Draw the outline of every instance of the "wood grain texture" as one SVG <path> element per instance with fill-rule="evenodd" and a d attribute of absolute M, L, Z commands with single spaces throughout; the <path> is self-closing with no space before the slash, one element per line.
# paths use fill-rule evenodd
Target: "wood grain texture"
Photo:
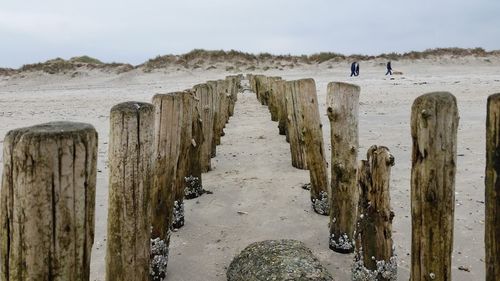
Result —
<path fill-rule="evenodd" d="M 153 170 L 153 154 L 154 106 L 148 103 L 134 102 L 126 102 L 114 106 L 111 110 L 110 117 L 109 164 L 109 191 L 106 266 L 106 281 L 120 280 L 127 281 L 149 281 L 150 254 L 151 210 L 150 204 Z"/>
<path fill-rule="evenodd" d="M 392 235 L 392 224 L 394 213 L 391 208 L 390 201 L 390 180 L 391 168 L 394 164 L 394 158 L 390 153 L 388 147 L 372 145 L 368 150 L 367 155 L 367 159 L 360 161 L 358 172 L 358 181 L 360 188 L 359 211 L 359 216 L 356 233 L 356 246 L 355 263 L 353 269 L 353 280 L 373 280 L 388 281 L 397 280 L 397 265 L 396 258 L 394 253 Z"/>
<path fill-rule="evenodd" d="M 295 81 L 287 81 L 285 84 L 285 98 L 287 114 L 287 124 L 290 147 L 291 152 L 292 166 L 299 169 L 308 169 L 307 164 L 307 157 L 305 144 L 303 119 L 302 117 L 304 113 L 302 108 L 300 105 L 299 96 L 303 94 L 304 92 L 302 88 L 305 84 L 297 80 Z"/>
<path fill-rule="evenodd" d="M 411 134 L 413 142 L 412 157 L 411 188 L 412 236 L 411 280 L 440 280 L 447 281 L 451 280 L 451 258 L 453 243 L 453 230 L 454 220 L 456 160 L 458 116 L 458 111 L 455 97 L 451 93 L 441 92 L 424 94 L 415 100 L 412 107 L 411 124 Z"/>
<path fill-rule="evenodd" d="M 211 170 L 211 162 L 212 144 L 214 131 L 213 128 L 214 113 L 213 100 L 213 92 L 207 84 L 199 84 L 193 87 L 194 94 L 198 102 L 198 107 L 200 111 L 201 118 L 203 126 L 204 141 L 201 150 L 201 154 L 202 172 L 207 172 Z"/>
<path fill-rule="evenodd" d="M 345 83 L 332 82 L 327 85 L 327 113 L 330 121 L 331 133 L 331 188 L 330 211 L 330 248 L 335 251 L 342 253 L 349 253 L 354 251 L 354 236 L 355 226 L 357 219 L 357 209 L 359 194 L 357 182 L 357 156 L 359 143 L 358 136 L 359 100 L 360 90 L 359 86 Z"/>
<path fill-rule="evenodd" d="M 76 281 L 89 281 L 91 251 L 94 239 L 94 221 L 97 153 L 97 133 L 91 125 L 83 123 L 65 122 L 54 122 L 13 130 L 7 133 L 4 143 L 3 159 L 4 163 L 2 185 L 0 199 L 0 259 L 2 263 L 0 267 L 0 280 L 5 281 L 37 280 Z"/>
<path fill-rule="evenodd" d="M 486 277 L 486 281 L 495 281 L 500 280 L 500 177 L 500 94 L 495 94 L 488 98 L 487 108 L 486 131 L 486 164 L 485 187 L 485 243 Z"/>
<path fill-rule="evenodd" d="M 168 253 L 173 215 L 175 190 L 174 189 L 177 165 L 181 148 L 182 121 L 183 119 L 183 98 L 184 92 L 175 92 L 166 94 L 158 94 L 153 97 L 153 104 L 155 107 L 155 120 L 154 135 L 153 154 L 155 158 L 152 195 L 152 229 L 151 233 L 152 243 L 151 258 L 152 262 L 151 279 L 157 281 L 162 280 L 166 275 L 166 270 L 168 259 Z"/>

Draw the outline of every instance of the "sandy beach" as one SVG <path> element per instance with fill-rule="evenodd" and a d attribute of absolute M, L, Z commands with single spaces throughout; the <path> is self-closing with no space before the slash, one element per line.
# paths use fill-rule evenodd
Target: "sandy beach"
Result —
<path fill-rule="evenodd" d="M 458 145 L 453 263 L 452 276 L 455 281 L 485 280 L 484 249 L 484 191 L 486 102 L 488 95 L 500 92 L 500 57 L 467 57 L 393 61 L 393 68 L 404 75 L 385 76 L 385 61 L 379 59 L 360 62 L 360 77 L 349 77 L 349 62 L 327 62 L 319 64 L 302 64 L 292 69 L 274 69 L 241 72 L 283 77 L 287 80 L 314 78 L 317 88 L 327 158 L 330 162 L 330 129 L 325 107 L 327 83 L 335 81 L 354 83 L 361 87 L 359 124 L 360 144 L 358 159 L 364 159 L 368 148 L 374 144 L 388 146 L 396 161 L 391 177 L 391 200 L 394 213 L 393 235 L 398 257 L 398 280 L 409 280 L 411 238 L 410 189 L 411 154 L 410 111 L 413 100 L 421 94 L 436 91 L 448 91 L 456 96 L 459 109 Z M 338 281 L 350 280 L 350 266 L 354 256 L 337 254 L 328 249 L 328 218 L 314 213 L 311 209 L 308 192 L 300 187 L 309 181 L 309 172 L 291 167 L 289 146 L 278 132 L 277 123 L 271 121 L 267 107 L 258 104 L 254 93 L 246 91 L 239 94 L 234 116 L 230 119 L 216 157 L 212 159 L 214 170 L 203 175 L 204 188 L 213 192 L 196 199 L 186 201 L 186 226 L 173 233 L 168 268 L 167 281 L 226 281 L 225 271 L 234 256 L 252 242 L 270 239 L 292 238 L 305 242 Z M 96 206 L 95 239 L 92 255 L 91 280 L 105 280 L 105 266 L 108 182 L 107 156 L 109 127 L 109 111 L 114 104 L 126 101 L 150 101 L 154 94 L 187 89 L 197 84 L 235 74 L 222 65 L 214 69 L 160 69 L 147 73 L 138 68 L 121 74 L 104 72 L 97 69 L 80 71 L 75 75 L 32 72 L 0 77 L 0 140 L 9 130 L 45 122 L 63 120 L 85 122 L 94 125 L 99 134 L 99 145 Z"/>

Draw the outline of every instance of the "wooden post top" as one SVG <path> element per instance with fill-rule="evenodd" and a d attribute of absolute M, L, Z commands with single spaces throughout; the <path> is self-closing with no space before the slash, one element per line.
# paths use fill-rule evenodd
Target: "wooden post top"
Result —
<path fill-rule="evenodd" d="M 143 102 L 127 101 L 129 102 L 125 102 L 118 104 L 114 105 L 111 110 L 111 113 L 115 112 L 135 114 L 141 111 L 154 110 L 154 106 L 149 103 Z"/>
<path fill-rule="evenodd" d="M 12 130 L 7 133 L 6 137 L 15 136 L 26 138 L 35 138 L 40 137 L 51 138 L 55 138 L 72 136 L 76 134 L 96 133 L 95 128 L 91 125 L 86 123 L 63 121 L 54 122 L 44 123 L 28 127 L 20 128 Z"/>

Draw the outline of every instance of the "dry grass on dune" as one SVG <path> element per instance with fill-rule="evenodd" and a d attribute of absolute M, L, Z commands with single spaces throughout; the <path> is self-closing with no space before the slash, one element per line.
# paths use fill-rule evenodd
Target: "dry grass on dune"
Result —
<path fill-rule="evenodd" d="M 58 58 L 39 63 L 27 64 L 18 69 L 0 68 L 0 76 L 9 76 L 20 73 L 37 71 L 52 74 L 75 72 L 80 68 L 96 69 L 107 72 L 123 73 L 137 68 L 145 72 L 151 72 L 155 70 L 171 68 L 175 70 L 188 69 L 199 69 L 208 70 L 222 68 L 227 71 L 238 72 L 244 70 L 251 71 L 259 69 L 264 70 L 293 68 L 301 64 L 320 64 L 326 62 L 363 61 L 376 59 L 399 60 L 405 59 L 410 60 L 427 59 L 445 57 L 457 58 L 470 56 L 475 57 L 500 56 L 500 50 L 487 51 L 482 48 L 436 48 L 422 51 L 413 51 L 405 53 L 385 53 L 375 56 L 356 54 L 347 56 L 339 53 L 331 52 L 322 52 L 309 55 L 276 55 L 268 53 L 253 54 L 234 50 L 227 51 L 221 50 L 213 50 L 195 49 L 187 53 L 179 55 L 170 54 L 156 57 L 136 66 L 124 63 L 105 63 L 95 58 L 84 56 L 74 57 L 68 60 Z"/>

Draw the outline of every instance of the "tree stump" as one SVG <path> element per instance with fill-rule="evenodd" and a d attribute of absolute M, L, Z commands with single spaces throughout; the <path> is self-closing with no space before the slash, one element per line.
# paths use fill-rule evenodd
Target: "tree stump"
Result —
<path fill-rule="evenodd" d="M 151 211 L 150 205 L 153 169 L 153 154 L 154 106 L 148 103 L 132 102 L 126 102 L 114 106 L 111 110 L 110 117 L 109 164 L 109 198 L 106 264 L 106 280 L 145 281 L 149 281 L 150 251 L 151 221 L 150 217 Z"/>
<path fill-rule="evenodd" d="M 451 258 L 453 243 L 453 233 L 455 196 L 454 191 L 456 167 L 456 152 L 457 128 L 459 119 L 455 96 L 449 93 L 441 92 L 422 95 L 415 100 L 412 107 L 411 124 L 411 134 L 413 139 L 411 185 L 412 235 L 412 253 L 411 280 L 451 280 Z"/>
<path fill-rule="evenodd" d="M 360 91 L 359 86 L 345 83 L 333 82 L 328 84 L 327 91 L 327 111 L 330 122 L 331 132 L 331 178 L 330 221 L 330 249 L 340 253 L 350 253 L 354 251 L 354 235 L 357 218 L 357 208 L 359 195 L 356 176 L 357 172 L 358 128 L 359 97 Z"/>
<path fill-rule="evenodd" d="M 207 172 L 211 170 L 211 158 L 213 135 L 213 123 L 214 117 L 213 96 L 213 92 L 207 84 L 199 84 L 193 87 L 198 103 L 198 108 L 199 108 L 203 125 L 203 129 L 204 141 L 201 148 L 201 154 L 202 172 Z"/>
<path fill-rule="evenodd" d="M 500 94 L 495 94 L 488 97 L 486 128 L 486 160 L 485 193 L 485 246 L 486 252 L 485 256 L 486 264 L 486 281 L 496 281 L 500 279 L 500 181 L 499 177 L 500 173 Z"/>
<path fill-rule="evenodd" d="M 358 220 L 356 234 L 356 251 L 355 260 L 352 271 L 353 277 L 352 279 L 356 281 L 364 281 L 368 280 L 377 281 L 388 281 L 397 280 L 397 261 L 393 251 L 392 228 L 392 222 L 394 214 L 390 206 L 390 195 L 389 191 L 391 167 L 394 165 L 394 158 L 390 153 L 388 148 L 374 145 L 368 150 L 367 159 L 360 162 L 358 172 L 358 181 L 360 188 L 359 211 L 360 215 Z"/>
<path fill-rule="evenodd" d="M 0 279 L 4 281 L 52 280 L 89 281 L 91 251 L 94 240 L 95 194 L 96 182 L 97 147 L 98 143 L 96 130 L 90 124 L 69 122 L 53 122 L 9 131 L 4 139 L 3 176 L 0 200 Z"/>
<path fill-rule="evenodd" d="M 185 198 L 190 199 L 197 198 L 203 194 L 202 177 L 201 150 L 204 140 L 203 130 L 203 126 L 201 118 L 199 111 L 198 106 L 199 101 L 194 98 L 192 110 L 192 115 L 191 132 L 192 138 L 190 147 L 189 152 L 189 175 L 185 179 L 186 184 L 185 191 Z"/>
<path fill-rule="evenodd" d="M 287 81 L 285 85 L 285 98 L 287 114 L 287 126 L 291 152 L 292 166 L 299 169 L 308 169 L 304 135 L 304 127 L 302 115 L 305 114 L 299 104 L 300 97 L 298 96 L 304 94 L 302 87 L 306 86 L 305 80 L 297 80 L 295 81 Z"/>
<path fill-rule="evenodd" d="M 155 124 L 153 152 L 154 150 L 155 163 L 153 179 L 152 200 L 151 263 L 150 278 L 154 281 L 161 281 L 166 276 L 166 272 L 168 259 L 168 253 L 173 215 L 175 190 L 174 185 L 176 181 L 176 172 L 179 155 L 181 148 L 181 139 L 183 120 L 183 92 L 177 92 L 166 94 L 158 94 L 153 97 L 153 104 L 155 107 Z"/>

